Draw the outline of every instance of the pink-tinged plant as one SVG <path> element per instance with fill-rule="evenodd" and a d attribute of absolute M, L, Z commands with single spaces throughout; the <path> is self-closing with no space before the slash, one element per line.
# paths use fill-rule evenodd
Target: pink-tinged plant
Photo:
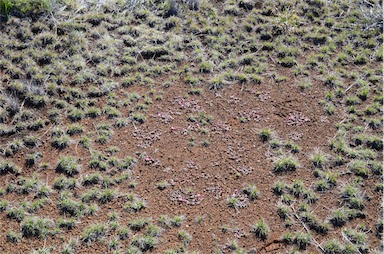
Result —
<path fill-rule="evenodd" d="M 165 113 L 159 113 L 155 115 L 151 115 L 151 117 L 158 119 L 160 122 L 165 123 L 169 123 L 173 121 L 174 119 L 171 114 Z"/>
<path fill-rule="evenodd" d="M 290 113 L 286 119 L 285 118 L 285 123 L 290 126 L 299 126 L 311 120 L 307 117 L 301 112 L 293 112 L 295 113 Z"/>
<path fill-rule="evenodd" d="M 188 205 L 197 205 L 201 203 L 204 199 L 204 197 L 200 194 L 192 192 L 182 191 L 176 191 L 172 193 L 171 192 L 170 198 L 171 200 L 181 202 L 179 203 L 184 203 Z"/>
<path fill-rule="evenodd" d="M 216 122 L 212 124 L 211 130 L 215 132 L 227 132 L 231 130 L 231 126 L 229 124 L 221 122 Z"/>
<path fill-rule="evenodd" d="M 176 97 L 174 100 L 179 106 L 180 109 L 191 109 L 191 110 L 196 112 L 201 111 L 201 106 L 194 100 L 189 100 L 183 97 Z"/>
<path fill-rule="evenodd" d="M 234 190 L 234 191 L 228 199 L 228 205 L 231 207 L 235 208 L 236 210 L 239 208 L 244 208 L 248 206 L 249 204 L 249 200 L 246 194 L 245 194 L 237 189 Z"/>
<path fill-rule="evenodd" d="M 240 118 L 244 118 L 248 120 L 259 121 L 261 120 L 262 116 L 259 111 L 255 110 L 250 110 L 252 111 L 242 112 L 240 114 L 239 113 L 240 117 Z"/>

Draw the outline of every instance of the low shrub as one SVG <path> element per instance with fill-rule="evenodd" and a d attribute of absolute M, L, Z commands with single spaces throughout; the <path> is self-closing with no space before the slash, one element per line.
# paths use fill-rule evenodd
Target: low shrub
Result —
<path fill-rule="evenodd" d="M 49 219 L 46 219 L 38 217 L 26 217 L 21 223 L 21 227 L 22 235 L 25 237 L 34 237 L 43 238 L 45 237 L 52 232 L 52 229 L 55 225 L 53 221 Z"/>
<path fill-rule="evenodd" d="M 265 221 L 264 219 L 260 219 L 260 220 L 256 222 L 257 223 L 253 226 L 253 230 L 252 231 L 255 235 L 257 237 L 263 240 L 267 239 L 268 235 L 269 235 L 270 229 L 268 225 Z"/>
<path fill-rule="evenodd" d="M 274 161 L 274 172 L 279 173 L 281 172 L 294 171 L 298 168 L 299 164 L 298 159 L 292 156 L 283 156 Z"/>
<path fill-rule="evenodd" d="M 50 12 L 53 8 L 54 0 L 0 0 L 0 15 L 3 16 L 3 20 L 7 20 L 10 15 L 21 17 L 31 17 L 35 19 L 42 14 Z"/>

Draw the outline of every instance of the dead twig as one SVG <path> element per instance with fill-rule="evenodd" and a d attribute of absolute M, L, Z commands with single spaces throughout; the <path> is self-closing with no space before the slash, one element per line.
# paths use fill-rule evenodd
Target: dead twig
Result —
<path fill-rule="evenodd" d="M 44 136 L 45 136 L 46 133 L 52 129 L 54 125 L 51 125 L 40 137 L 39 135 L 39 139 L 40 139 Z"/>
<path fill-rule="evenodd" d="M 357 83 L 354 83 L 348 87 L 345 91 L 344 93 L 346 93 Z"/>
<path fill-rule="evenodd" d="M 324 248 L 315 240 L 311 233 L 309 229 L 306 225 L 301 219 L 296 212 L 295 207 L 294 209 L 293 205 L 290 205 L 291 208 L 294 213 L 295 218 L 299 221 L 300 221 L 300 222 L 309 235 L 310 235 L 311 239 L 319 249 L 323 252 L 324 252 Z"/>
<path fill-rule="evenodd" d="M 276 61 L 271 57 L 273 56 L 268 55 L 270 59 L 271 59 L 274 64 L 276 64 Z"/>
<path fill-rule="evenodd" d="M 343 239 L 351 244 L 353 244 L 345 234 L 346 233 L 342 232 Z M 357 251 L 359 254 L 362 254 L 359 250 L 358 248 Z"/>

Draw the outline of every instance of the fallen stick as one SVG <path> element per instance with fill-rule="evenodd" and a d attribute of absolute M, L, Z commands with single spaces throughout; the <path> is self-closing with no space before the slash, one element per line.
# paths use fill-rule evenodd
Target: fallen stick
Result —
<path fill-rule="evenodd" d="M 308 233 L 310 235 L 311 239 L 319 249 L 323 252 L 324 252 L 324 248 L 315 240 L 310 231 L 306 225 L 300 218 L 297 214 L 293 206 L 294 205 L 290 205 L 290 206 L 294 213 L 294 217 L 295 216 L 297 220 L 299 220 L 304 228 Z"/>
<path fill-rule="evenodd" d="M 356 83 L 354 83 L 348 87 L 345 91 L 346 94 Z"/>

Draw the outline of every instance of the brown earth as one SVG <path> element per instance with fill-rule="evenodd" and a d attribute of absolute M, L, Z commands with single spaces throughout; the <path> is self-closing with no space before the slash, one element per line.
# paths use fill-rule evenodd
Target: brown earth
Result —
<path fill-rule="evenodd" d="M 71 71 L 51 75 L 66 82 L 58 83 L 50 102 L 41 109 L 25 107 L 42 119 L 47 120 L 46 125 L 37 131 L 26 130 L 0 137 L 0 163 L 7 160 L 16 163 L 22 170 L 21 174 L 0 174 L 0 201 L 9 201 L 9 206 L 0 213 L 0 253 L 31 253 L 38 248 L 49 247 L 52 253 L 62 253 L 63 246 L 73 239 L 79 240 L 73 253 L 124 253 L 135 240 L 145 235 L 149 227 L 131 232 L 127 239 L 119 240 L 117 250 L 109 246 L 113 240 L 118 239 L 117 228 L 127 227 L 132 220 L 150 218 L 150 224 L 159 226 L 161 230 L 152 253 L 275 253 L 324 253 L 323 244 L 335 239 L 346 246 L 351 241 L 342 234 L 346 228 L 356 229 L 366 235 L 366 253 L 381 253 L 383 246 L 382 235 L 376 228 L 382 217 L 382 192 L 376 190 L 375 185 L 382 182 L 382 171 L 369 169 L 367 178 L 351 171 L 350 162 L 358 159 L 367 163 L 383 161 L 382 147 L 376 150 L 352 141 L 356 133 L 382 137 L 382 105 L 377 98 L 382 95 L 380 64 L 376 57 L 376 47 L 363 51 L 366 36 L 382 46 L 382 32 L 374 32 L 370 35 L 360 34 L 352 46 L 339 40 L 340 25 L 355 18 L 346 5 L 324 5 L 322 1 L 302 1 L 315 18 L 285 0 L 275 6 L 271 2 L 249 9 L 235 5 L 225 11 L 220 7 L 231 7 L 221 1 L 205 1 L 206 7 L 190 21 L 174 17 L 175 27 L 167 27 L 171 22 L 158 12 L 150 13 L 143 10 L 130 16 L 119 16 L 107 8 L 101 17 L 95 12 L 84 18 L 75 15 L 78 27 L 70 27 L 61 19 L 63 35 L 48 21 L 41 18 L 41 29 L 32 26 L 27 19 L 12 18 L 0 32 L 2 36 L 15 37 L 16 45 L 0 46 L 0 60 L 10 60 L 9 66 L 0 64 L 0 95 L 7 94 L 12 80 L 12 67 L 24 68 L 21 63 L 24 51 L 36 66 L 43 67 L 39 55 L 40 50 L 52 51 L 54 65 L 45 67 L 68 67 Z M 29 179 L 35 176 L 52 190 L 47 202 L 40 210 L 26 213 L 26 217 L 33 216 L 51 219 L 56 223 L 63 218 L 74 218 L 78 222 L 72 230 L 65 229 L 43 238 L 21 236 L 21 223 L 6 216 L 11 208 L 28 207 L 29 203 L 38 199 L 33 192 L 26 194 L 7 190 L 14 185 L 19 186 L 24 177 Z M 71 136 L 69 147 L 59 150 L 52 146 L 51 130 L 56 127 L 66 129 L 72 122 L 64 108 L 61 123 L 54 124 L 48 118 L 56 100 L 67 101 L 66 108 L 82 101 L 95 100 L 95 107 L 102 109 L 115 103 L 114 107 L 129 124 L 124 127 L 115 127 L 115 120 L 107 117 L 105 111 L 97 118 L 86 117 L 77 122 L 84 127 L 83 133 Z M 84 193 L 94 189 L 100 192 L 108 188 L 116 191 L 116 197 L 104 204 L 97 201 L 84 202 L 86 206 L 96 204 L 98 209 L 94 215 L 72 216 L 61 212 L 57 205 L 63 195 L 80 202 Z M 82 71 L 97 73 L 102 66 L 90 60 L 94 54 L 103 59 L 104 53 L 114 67 L 129 70 L 119 77 L 103 75 L 93 83 L 70 84 L 76 72 L 72 62 L 73 55 L 87 61 Z M 329 221 L 336 210 L 349 206 L 341 196 L 344 187 L 352 182 L 364 199 L 360 217 L 351 219 L 339 228 Z M 66 191 L 52 188 L 56 179 L 64 174 L 56 170 L 58 159 L 67 155 L 79 158 L 80 173 L 68 178 L 76 180 L 76 188 Z M 337 183 L 326 190 L 318 191 L 315 186 L 321 177 L 316 175 L 311 155 L 318 150 L 330 156 L 329 162 L 320 170 L 336 177 Z M 121 170 L 109 164 L 105 172 L 91 167 L 90 162 L 95 152 L 122 160 L 129 155 L 138 162 L 131 169 Z M 276 195 L 272 188 L 278 180 L 290 187 L 301 180 L 307 190 L 318 199 L 306 202 L 303 193 L 296 196 L 285 188 L 284 195 Z M 4 152 L 10 142 L 31 134 L 37 136 L 40 144 L 34 148 L 24 147 L 8 158 Z M 106 225 L 106 234 L 94 243 L 82 242 L 85 228 L 98 223 Z M 290 155 L 299 160 L 298 169 L 287 172 L 274 172 L 274 160 Z M 310 234 L 312 238 L 308 247 L 299 250 L 296 244 L 283 242 L 285 232 Z M 329 228 L 328 233 L 318 234 L 301 218 L 303 207 Z M 105 80 L 117 82 L 118 88 L 97 99 L 87 95 L 88 89 L 101 87 Z M 346 101 L 347 96 L 354 97 L 360 88 L 357 79 L 369 89 L 369 99 L 359 100 L 354 114 Z M 375 155 L 361 158 L 349 150 L 337 152 L 329 145 L 341 136 L 347 148 L 361 152 L 366 148 Z M 216 67 L 203 74 L 199 66 L 204 61 L 215 63 L 227 58 L 235 62 L 234 67 Z M 99 123 L 108 123 L 114 133 L 104 145 L 97 142 Z M 243 84 L 235 76 L 222 79 L 223 88 L 210 90 L 212 79 L 223 74 L 242 74 L 248 78 Z M 160 59 L 141 56 L 143 49 L 163 47 L 170 58 Z M 264 241 L 254 235 L 253 226 L 260 220 L 264 220 L 271 230 Z M 147 204 L 141 211 L 133 212 L 123 207 L 134 196 Z M 99 172 L 103 178 L 104 185 L 99 182 L 91 186 L 83 186 L 84 176 Z M 170 217 L 183 216 L 181 226 L 165 226 L 160 222 L 163 215 Z M 295 67 L 281 68 L 279 54 L 294 55 Z M 29 167 L 25 165 L 26 155 L 38 151 L 43 155 L 37 164 Z M 250 200 L 243 191 L 249 185 L 255 185 L 261 194 L 254 200 Z M 369 58 L 363 67 L 351 56 L 354 50 Z M 271 141 L 262 142 L 259 131 L 267 128 L 273 131 Z M 278 215 L 278 207 L 283 204 L 289 209 L 289 220 L 285 221 Z M 260 84 L 254 83 L 248 74 L 260 74 L 251 68 L 263 67 Z M 6 238 L 10 230 L 20 235 L 20 242 L 12 243 Z M 184 244 L 180 238 L 180 229 L 188 232 L 193 240 Z M 335 113 L 327 113 L 324 104 L 328 97 L 335 106 Z M 340 84 L 325 86 L 326 77 L 336 75 Z M 375 103 L 381 104 L 376 113 L 370 115 L 363 110 Z M 143 113 L 147 119 L 141 123 L 133 119 L 132 113 Z M 133 85 L 124 88 L 121 84 L 124 77 L 134 78 Z M 122 102 L 134 93 L 141 97 L 125 106 Z M 369 128 L 368 117 L 379 121 L 379 129 Z M 91 148 L 84 148 L 78 141 L 89 136 Z M 185 80 L 188 75 L 197 78 L 198 84 L 189 86 Z M 75 99 L 68 91 L 74 87 L 84 94 Z M 239 198 L 241 204 L 234 208 L 228 203 L 231 197 Z M 315 42 L 317 35 L 324 35 L 329 45 Z M 123 57 L 134 55 L 134 66 L 127 65 Z M 256 58 L 251 64 L 242 63 L 244 55 Z M 347 54 L 345 62 L 334 60 L 340 52 Z M 29 35 L 33 39 L 37 54 L 26 42 Z M 0 127 L 12 127 L 13 120 L 10 116 Z M 337 22 L 330 26 L 324 21 L 329 14 Z M 49 34 L 54 32 L 57 45 L 49 44 Z M 310 80 L 311 87 L 302 89 L 297 85 Z M 106 150 L 113 145 L 120 150 L 112 155 Z M 339 154 L 347 163 L 338 165 L 335 160 Z M 300 67 L 309 73 L 297 75 L 293 72 Z M 108 217 L 115 211 L 119 216 L 114 222 Z M 378 82 L 365 81 L 375 75 L 380 78 Z M 299 147 L 297 154 L 291 151 L 292 143 Z M 79 43 L 71 49 L 72 38 L 77 38 Z M 135 38 L 134 45 L 127 45 L 131 35 Z M 297 10 L 289 18 L 286 10 Z M 26 35 L 16 32 L 23 27 Z M 162 74 L 156 74 L 156 66 L 161 69 Z M 262 49 L 268 42 L 271 49 Z M 129 176 L 118 182 L 117 177 Z M 40 163 L 48 163 L 45 170 Z M 151 77 L 153 84 L 144 80 Z M 287 77 L 283 82 L 276 77 Z M 161 191 L 159 183 L 166 185 Z M 1 108 L 5 105 L 0 97 Z"/>
<path fill-rule="evenodd" d="M 288 185 L 299 178 L 304 181 L 306 187 L 311 187 L 316 179 L 313 175 L 309 160 L 309 153 L 317 147 L 324 151 L 329 150 L 328 142 L 336 133 L 335 123 L 342 121 L 342 116 L 327 116 L 318 102 L 318 98 L 324 97 L 324 89 L 315 87 L 308 93 L 290 85 L 291 81 L 282 84 L 268 84 L 234 85 L 219 91 L 204 90 L 202 95 L 182 97 L 188 92 L 188 88 L 178 82 L 163 91 L 163 99 L 150 109 L 147 121 L 141 125 L 133 125 L 116 130 L 109 144 L 120 147 L 119 157 L 134 154 L 142 154 L 145 158 L 133 169 L 131 179 L 138 183 L 133 192 L 146 201 L 148 207 L 138 214 L 142 217 L 150 217 L 156 220 L 161 215 L 184 215 L 186 219 L 183 227 L 194 237 L 188 249 L 210 253 L 219 247 L 225 251 L 227 242 L 236 239 L 241 247 L 248 249 L 254 249 L 259 253 L 280 253 L 289 247 L 281 242 L 282 233 L 286 230 L 275 209 L 280 198 L 273 194 L 271 187 L 278 180 L 284 180 Z M 281 140 L 289 140 L 293 138 L 302 150 L 298 155 L 301 165 L 297 172 L 277 174 L 272 172 L 272 159 L 275 151 L 257 137 L 259 130 L 267 127 L 272 128 Z M 62 151 L 52 149 L 47 137 L 50 125 L 39 132 L 42 144 L 43 161 L 52 162 L 51 167 L 60 156 L 69 154 L 87 160 L 90 156 L 88 151 L 76 145 Z M 96 216 L 81 218 L 81 228 L 93 223 L 107 221 L 106 215 L 111 211 L 118 211 L 121 216 L 119 223 L 123 225 L 138 215 L 123 210 L 124 201 L 120 198 L 101 207 Z M 2 253 L 24 253 L 41 245 L 42 241 L 23 239 L 23 244 L 18 244 L 16 252 L 13 246 L 5 243 L 5 232 L 11 229 L 17 231 L 18 223 L 9 220 L 2 214 L 0 243 Z M 256 185 L 260 191 L 260 198 L 250 202 L 249 207 L 236 209 L 229 208 L 227 200 L 232 193 L 251 183 Z M 319 194 L 319 200 L 313 207 L 313 212 L 322 220 L 328 219 L 331 207 L 338 207 L 340 202 L 337 191 Z M 266 241 L 257 240 L 251 233 L 253 224 L 260 218 L 264 218 L 271 228 L 270 235 Z M 167 249 L 179 246 L 176 229 L 166 231 L 155 253 L 161 253 Z M 187 190 L 199 195 L 201 200 L 194 204 L 171 199 L 173 192 Z M 187 121 L 187 115 L 203 111 L 213 116 L 212 124 L 203 126 Z M 43 208 L 38 214 L 43 217 L 47 216 L 56 220 L 60 215 L 54 206 L 59 194 L 54 194 L 51 203 Z M 299 111 L 310 120 L 301 125 L 291 126 L 286 123 L 288 115 Z M 79 253 L 108 253 L 106 244 L 88 246 L 83 245 L 78 249 Z M 373 197 L 366 205 L 366 209 L 378 215 L 380 200 L 376 193 L 368 193 Z M 58 176 L 52 167 L 45 171 L 39 171 L 40 177 L 50 183 Z M 67 236 L 49 238 L 43 242 L 47 245 L 61 245 Z M 165 180 L 172 184 L 163 191 L 156 188 L 156 183 Z M 97 121 L 83 120 L 81 123 L 91 132 Z M 118 186 L 119 193 L 129 193 L 133 190 L 125 184 Z M 291 227 L 298 231 L 306 231 L 299 221 L 295 221 Z M 5 187 L 14 176 L 1 177 L 1 185 Z M 369 218 L 363 222 L 372 228 L 377 218 Z M 240 122 L 240 114 L 249 114 L 249 120 L 244 123 Z M 69 234 L 73 236 L 82 235 L 80 228 L 72 230 Z M 95 172 L 84 164 L 81 174 Z M 38 168 L 25 169 L 24 175 L 32 175 Z M 317 242 L 322 243 L 324 236 L 312 233 Z M 377 246 L 379 240 L 371 236 L 370 245 Z M 83 186 L 74 190 L 74 197 L 84 191 Z M 23 164 L 23 154 L 18 155 L 18 164 Z M 207 128 L 207 133 L 199 133 L 198 127 Z M 206 148 L 200 144 L 204 140 L 208 140 L 209 144 Z M 315 246 L 310 246 L 307 251 L 319 251 Z M 130 87 L 129 92 L 140 90 L 140 87 Z M 201 223 L 195 222 L 198 216 L 202 217 Z M 32 196 L 24 196 L 24 201 L 30 200 Z M 190 137 L 193 136 L 195 145 L 191 145 Z M 20 197 L 14 195 L 15 200 L 21 203 Z M 223 232 L 223 226 L 229 227 L 228 232 Z M 101 150 L 102 146 L 93 149 Z"/>

